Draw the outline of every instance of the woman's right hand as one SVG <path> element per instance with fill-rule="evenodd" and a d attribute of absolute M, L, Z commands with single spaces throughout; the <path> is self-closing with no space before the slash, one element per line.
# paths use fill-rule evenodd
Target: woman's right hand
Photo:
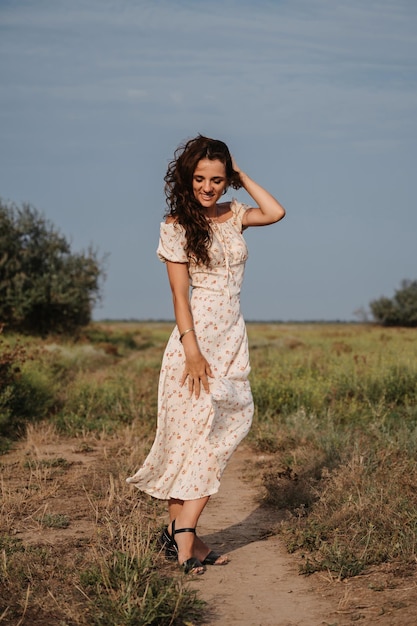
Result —
<path fill-rule="evenodd" d="M 208 362 L 203 356 L 200 351 L 196 351 L 195 353 L 186 355 L 185 367 L 180 382 L 181 388 L 187 380 L 188 384 L 189 394 L 190 399 L 194 393 L 196 399 L 198 399 L 200 395 L 202 385 L 206 393 L 209 393 L 209 384 L 208 377 L 213 377 L 211 368 Z"/>

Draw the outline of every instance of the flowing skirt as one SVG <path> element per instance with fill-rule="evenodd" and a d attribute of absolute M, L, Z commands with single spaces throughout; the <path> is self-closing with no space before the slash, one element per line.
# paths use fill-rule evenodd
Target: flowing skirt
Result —
<path fill-rule="evenodd" d="M 184 368 L 185 358 L 177 326 L 173 330 L 164 353 L 160 375 L 158 393 L 158 417 L 156 437 L 150 452 L 141 468 L 126 481 L 156 498 L 190 500 L 212 495 L 218 491 L 222 474 L 231 455 L 250 429 L 253 415 L 253 401 L 248 378 L 250 370 L 246 328 L 240 312 L 239 296 L 228 296 L 203 289 L 194 289 L 191 302 L 197 340 L 201 351 L 210 364 L 214 378 L 209 378 L 210 392 L 201 391 L 199 398 L 189 397 L 187 381 L 181 388 L 180 381 Z"/>

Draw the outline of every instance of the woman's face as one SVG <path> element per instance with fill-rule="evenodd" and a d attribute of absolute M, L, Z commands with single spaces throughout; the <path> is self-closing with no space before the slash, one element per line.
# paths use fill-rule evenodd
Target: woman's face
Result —
<path fill-rule="evenodd" d="M 225 165 L 219 160 L 212 160 L 205 158 L 198 162 L 193 175 L 193 192 L 196 199 L 205 209 L 209 209 L 215 206 L 223 194 L 227 184 Z"/>

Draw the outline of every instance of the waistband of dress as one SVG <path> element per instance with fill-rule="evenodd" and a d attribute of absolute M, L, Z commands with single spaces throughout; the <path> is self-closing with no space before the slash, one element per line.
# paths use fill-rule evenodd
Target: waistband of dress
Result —
<path fill-rule="evenodd" d="M 218 296 L 239 297 L 241 292 L 239 291 L 234 292 L 227 288 L 219 289 L 216 290 L 205 287 L 196 286 L 192 286 L 192 295 L 199 297 L 203 295 L 208 295 L 213 297 Z"/>

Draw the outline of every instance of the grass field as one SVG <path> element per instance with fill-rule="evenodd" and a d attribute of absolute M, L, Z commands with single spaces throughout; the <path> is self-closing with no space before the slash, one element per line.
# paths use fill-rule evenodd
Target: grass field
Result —
<path fill-rule="evenodd" d="M 97 323 L 86 329 L 78 341 L 44 340 L 4 335 L 0 348 L 0 421 L 2 452 L 2 501 L 0 513 L 0 589 L 0 623 L 15 624 L 30 613 L 31 624 L 166 625 L 192 624 L 203 609 L 198 597 L 162 564 L 155 541 L 161 521 L 161 509 L 126 486 L 123 480 L 146 454 L 155 430 L 158 374 L 162 353 L 173 324 L 159 323 Z M 287 509 L 286 521 L 273 530 L 282 535 L 289 550 L 303 552 L 303 573 L 324 569 L 342 578 L 357 574 L 370 565 L 393 560 L 406 570 L 416 559 L 417 518 L 416 469 L 417 435 L 417 343 L 414 329 L 383 329 L 369 325 L 341 324 L 256 324 L 248 324 L 252 368 L 251 381 L 256 408 L 249 444 L 264 453 L 262 498 L 265 505 Z M 88 543 L 68 532 L 77 525 L 74 516 L 80 485 L 88 496 L 83 518 L 90 526 Z M 44 546 L 41 530 L 51 534 L 65 528 L 71 541 Z M 77 460 L 95 457 L 97 471 L 83 473 Z M 44 621 L 55 610 L 56 622 Z M 57 608 L 56 597 L 65 598 Z"/>
<path fill-rule="evenodd" d="M 305 572 L 328 568 L 342 577 L 356 574 L 368 565 L 396 559 L 404 563 L 415 563 L 417 530 L 416 464 L 417 444 L 417 344 L 415 331 L 408 329 L 381 329 L 373 326 L 341 325 L 259 326 L 249 327 L 252 347 L 253 390 L 257 412 L 252 437 L 255 446 L 272 453 L 272 461 L 264 476 L 267 503 L 292 511 L 291 519 L 280 528 L 290 550 L 302 549 L 306 553 Z"/>

